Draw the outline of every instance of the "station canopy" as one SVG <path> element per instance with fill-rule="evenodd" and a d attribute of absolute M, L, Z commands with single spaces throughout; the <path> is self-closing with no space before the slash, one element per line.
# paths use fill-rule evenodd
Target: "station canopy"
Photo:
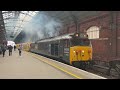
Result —
<path fill-rule="evenodd" d="M 99 11 L 2 11 L 4 21 L 6 34 L 6 39 L 12 41 L 14 41 L 17 36 L 19 35 L 22 30 L 24 30 L 24 28 L 26 24 L 32 22 L 30 23 L 35 23 L 30 20 L 36 16 L 41 16 L 39 15 L 43 12 L 46 13 L 44 14 L 51 17 L 55 19 L 53 20 L 59 21 L 59 19 L 62 24 L 63 25 L 65 25 L 62 27 L 69 25 L 73 25 L 73 23 L 77 22 L 75 21 L 79 22 L 83 22 L 81 21 L 85 19 L 84 18 L 96 15 L 96 16 L 100 14 L 101 12 Z M 38 20 L 35 21 L 35 22 L 36 23 Z"/>
<path fill-rule="evenodd" d="M 43 12 L 45 12 L 47 16 L 50 16 L 61 20 L 62 22 L 62 23 L 71 21 L 69 20 L 69 16 L 68 11 L 6 11 L 2 11 L 4 21 L 6 34 L 6 39 L 9 40 L 14 41 L 14 40 L 24 28 L 24 27 L 26 24 L 27 23 L 31 22 L 31 20 L 34 16 L 35 18 L 35 15 L 38 15 Z M 37 12 L 41 12 L 39 13 Z"/>
<path fill-rule="evenodd" d="M 6 32 L 6 37 L 7 35 L 6 39 L 9 40 L 14 40 L 18 34 L 22 31 L 23 28 L 26 23 L 30 22 L 30 21 L 32 18 L 33 17 L 40 11 L 2 11 L 4 23 Z"/>

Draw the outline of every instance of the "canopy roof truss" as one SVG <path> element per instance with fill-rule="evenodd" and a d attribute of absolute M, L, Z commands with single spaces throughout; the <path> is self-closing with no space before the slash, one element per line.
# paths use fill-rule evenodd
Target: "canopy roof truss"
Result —
<path fill-rule="evenodd" d="M 7 36 L 7 40 L 14 40 L 18 34 L 22 31 L 26 23 L 31 22 L 29 21 L 33 18 L 32 17 L 36 15 L 39 11 L 2 11 L 4 23 L 5 24 L 5 28 Z"/>

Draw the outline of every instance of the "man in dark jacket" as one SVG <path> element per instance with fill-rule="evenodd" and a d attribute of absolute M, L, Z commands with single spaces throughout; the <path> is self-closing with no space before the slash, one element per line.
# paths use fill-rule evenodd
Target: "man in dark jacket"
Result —
<path fill-rule="evenodd" d="M 9 56 L 13 55 L 12 54 L 12 50 L 13 48 L 10 44 L 8 47 L 9 52 Z"/>
<path fill-rule="evenodd" d="M 2 50 L 0 45 L 0 56 L 2 54 Z"/>
<path fill-rule="evenodd" d="M 16 50 L 16 46 L 14 44 L 14 52 Z"/>
<path fill-rule="evenodd" d="M 22 45 L 23 44 L 19 45 L 18 49 L 19 51 L 19 56 L 21 56 L 22 49 Z"/>
<path fill-rule="evenodd" d="M 3 42 L 3 45 L 1 47 L 3 55 L 3 57 L 4 57 L 6 49 L 6 46 Z"/>

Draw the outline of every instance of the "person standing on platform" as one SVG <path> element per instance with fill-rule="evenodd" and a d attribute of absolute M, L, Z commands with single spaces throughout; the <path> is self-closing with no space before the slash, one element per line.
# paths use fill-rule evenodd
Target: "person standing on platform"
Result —
<path fill-rule="evenodd" d="M 2 53 L 1 44 L 0 47 L 0 56 Z"/>
<path fill-rule="evenodd" d="M 16 51 L 16 45 L 14 45 L 14 51 Z"/>
<path fill-rule="evenodd" d="M 21 49 L 22 51 L 22 45 L 19 45 L 18 49 L 19 51 L 19 56 L 21 56 L 21 51 L 22 53 Z"/>
<path fill-rule="evenodd" d="M 6 46 L 4 42 L 3 45 L 1 47 L 3 55 L 3 58 L 5 56 Z"/>
<path fill-rule="evenodd" d="M 12 54 L 12 50 L 13 48 L 10 44 L 8 47 L 9 52 L 9 56 L 13 55 Z"/>

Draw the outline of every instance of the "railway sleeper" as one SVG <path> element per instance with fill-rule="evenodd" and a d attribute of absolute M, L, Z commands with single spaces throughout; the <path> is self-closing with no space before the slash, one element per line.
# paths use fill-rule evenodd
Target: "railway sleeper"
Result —
<path fill-rule="evenodd" d="M 120 79 L 120 61 L 110 61 L 109 64 L 109 68 L 107 74 L 108 75 L 112 74 L 111 73 L 111 69 L 114 69 L 118 74 Z"/>
<path fill-rule="evenodd" d="M 112 68 L 110 71 L 110 72 L 109 76 L 108 73 L 109 67 L 102 66 L 98 65 L 94 65 L 93 68 L 93 70 L 101 73 L 108 76 L 119 77 L 118 74 L 115 69 Z"/>

